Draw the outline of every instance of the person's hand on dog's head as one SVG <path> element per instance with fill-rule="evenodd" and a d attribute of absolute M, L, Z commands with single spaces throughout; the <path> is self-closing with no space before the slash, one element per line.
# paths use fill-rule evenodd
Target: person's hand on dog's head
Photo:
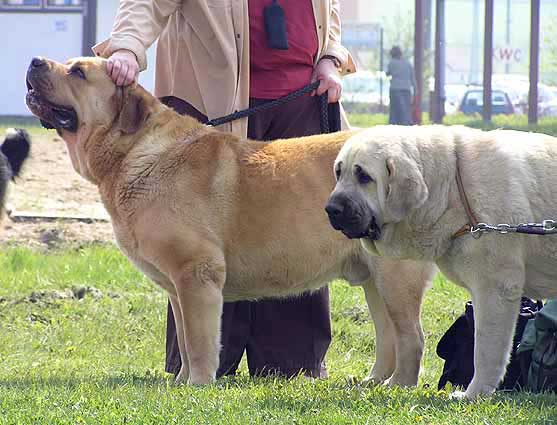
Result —
<path fill-rule="evenodd" d="M 117 50 L 108 58 L 107 69 L 108 74 L 118 86 L 125 86 L 136 82 L 139 74 L 139 66 L 136 55 L 131 50 Z"/>

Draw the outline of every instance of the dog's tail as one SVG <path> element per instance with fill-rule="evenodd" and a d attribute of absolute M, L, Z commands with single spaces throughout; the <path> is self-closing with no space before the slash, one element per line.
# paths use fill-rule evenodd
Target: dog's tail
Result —
<path fill-rule="evenodd" d="M 0 147 L 0 218 L 3 216 L 4 205 L 9 179 L 13 180 L 18 175 L 25 160 L 29 156 L 30 146 L 30 138 L 28 133 L 22 129 L 9 129 L 6 134 L 5 140 Z"/>
<path fill-rule="evenodd" d="M 19 175 L 19 173 L 26 158 L 29 156 L 31 141 L 30 137 L 27 131 L 23 129 L 7 129 L 6 136 L 4 141 L 0 148 L 1 153 L 5 156 L 9 165 L 12 179 Z"/>

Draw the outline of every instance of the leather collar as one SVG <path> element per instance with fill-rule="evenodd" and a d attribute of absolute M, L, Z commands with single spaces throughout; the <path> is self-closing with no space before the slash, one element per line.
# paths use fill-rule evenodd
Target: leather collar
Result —
<path fill-rule="evenodd" d="M 458 153 L 455 152 L 456 158 L 456 180 L 460 198 L 461 202 L 464 207 L 466 214 L 468 218 L 468 223 L 464 225 L 457 231 L 452 235 L 452 239 L 455 239 L 466 234 L 470 233 L 471 230 L 478 225 L 478 221 L 475 216 L 472 210 L 465 192 L 460 171 L 460 163 Z"/>

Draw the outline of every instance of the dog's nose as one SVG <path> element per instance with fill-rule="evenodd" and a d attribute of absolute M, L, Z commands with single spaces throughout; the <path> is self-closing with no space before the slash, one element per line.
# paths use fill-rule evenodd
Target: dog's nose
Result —
<path fill-rule="evenodd" d="M 344 204 L 337 202 L 333 201 L 331 202 L 330 202 L 326 205 L 325 210 L 329 216 L 329 217 L 334 218 L 341 217 L 344 211 Z"/>
<path fill-rule="evenodd" d="M 34 68 L 39 68 L 44 66 L 47 64 L 46 60 L 42 57 L 34 57 L 31 61 L 31 67 Z"/>

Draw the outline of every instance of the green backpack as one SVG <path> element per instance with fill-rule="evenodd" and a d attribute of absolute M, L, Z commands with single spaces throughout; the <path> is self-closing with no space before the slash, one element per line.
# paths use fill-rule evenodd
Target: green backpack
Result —
<path fill-rule="evenodd" d="M 520 345 L 517 350 L 517 354 L 520 359 L 522 373 L 525 375 L 526 389 L 533 392 L 552 391 L 557 391 L 557 300 L 549 300 L 537 314 L 535 318 L 529 320 L 525 328 Z"/>

